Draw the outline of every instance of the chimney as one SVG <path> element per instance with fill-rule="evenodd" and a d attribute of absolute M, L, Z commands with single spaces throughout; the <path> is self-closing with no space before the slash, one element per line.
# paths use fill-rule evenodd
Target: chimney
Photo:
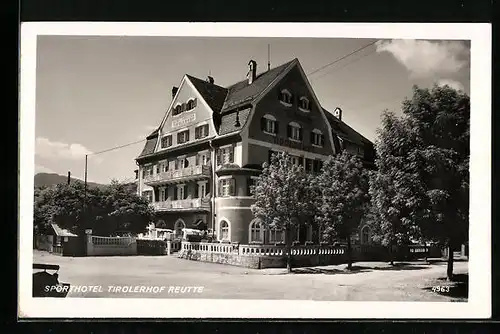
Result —
<path fill-rule="evenodd" d="M 179 88 L 175 86 L 172 88 L 172 99 L 174 98 Z"/>
<path fill-rule="evenodd" d="M 334 111 L 334 113 L 333 113 L 335 117 L 339 119 L 341 122 L 342 120 L 342 108 L 341 110 L 338 106 Z"/>
<path fill-rule="evenodd" d="M 208 76 L 207 78 L 207 82 L 212 83 L 210 84 L 214 84 L 214 78 L 212 76 Z"/>
<path fill-rule="evenodd" d="M 249 70 L 247 74 L 248 82 L 248 84 L 252 84 L 256 78 L 256 74 L 257 64 L 254 60 L 250 60 L 248 64 L 249 66 Z"/>

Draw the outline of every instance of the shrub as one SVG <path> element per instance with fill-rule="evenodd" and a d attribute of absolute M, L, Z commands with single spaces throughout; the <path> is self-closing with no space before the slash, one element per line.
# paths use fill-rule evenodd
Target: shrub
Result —
<path fill-rule="evenodd" d="M 201 235 L 196 235 L 192 234 L 194 235 L 187 235 L 186 237 L 187 241 L 192 242 L 200 242 L 202 240 L 203 236 Z"/>

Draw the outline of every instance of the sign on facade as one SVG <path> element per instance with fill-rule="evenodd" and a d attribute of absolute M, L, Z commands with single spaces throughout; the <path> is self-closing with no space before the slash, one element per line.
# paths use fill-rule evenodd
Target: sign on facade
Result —
<path fill-rule="evenodd" d="M 196 114 L 194 113 L 190 114 L 192 115 L 188 115 L 182 118 L 172 120 L 172 128 L 176 128 L 188 125 L 196 120 Z"/>

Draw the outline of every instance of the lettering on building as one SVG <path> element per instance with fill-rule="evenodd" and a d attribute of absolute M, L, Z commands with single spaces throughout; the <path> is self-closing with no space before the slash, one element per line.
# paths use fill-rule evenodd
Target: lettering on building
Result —
<path fill-rule="evenodd" d="M 274 136 L 274 144 L 276 144 L 282 146 L 286 146 L 292 148 L 301 150 L 309 152 L 312 152 L 312 147 L 305 145 L 301 142 L 297 142 L 290 140 L 286 138 L 276 136 L 275 138 Z"/>
<path fill-rule="evenodd" d="M 177 119 L 172 120 L 172 128 L 176 128 L 188 125 L 196 120 L 196 114 L 192 113 L 194 114 L 184 116 L 184 117 Z"/>

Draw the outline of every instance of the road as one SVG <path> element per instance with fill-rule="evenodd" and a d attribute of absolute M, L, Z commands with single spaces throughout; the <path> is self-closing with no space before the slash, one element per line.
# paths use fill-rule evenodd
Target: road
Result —
<path fill-rule="evenodd" d="M 172 256 L 85 257 L 78 258 L 62 257 L 39 251 L 34 251 L 34 263 L 60 264 L 59 278 L 60 282 L 70 283 L 72 287 L 67 297 L 161 298 L 267 299 L 350 301 L 466 301 L 466 297 L 449 294 L 439 294 L 428 290 L 433 286 L 447 284 L 437 279 L 446 274 L 446 265 L 442 263 L 430 265 L 415 262 L 394 268 L 385 263 L 377 262 L 356 263 L 354 272 L 345 272 L 345 265 L 320 267 L 311 269 L 302 268 L 289 275 L 284 269 L 268 269 L 258 270 L 225 265 L 185 260 Z M 458 274 L 466 274 L 468 270 L 467 262 L 456 262 L 454 272 Z M 80 287 L 81 291 L 75 291 L 75 287 Z"/>

